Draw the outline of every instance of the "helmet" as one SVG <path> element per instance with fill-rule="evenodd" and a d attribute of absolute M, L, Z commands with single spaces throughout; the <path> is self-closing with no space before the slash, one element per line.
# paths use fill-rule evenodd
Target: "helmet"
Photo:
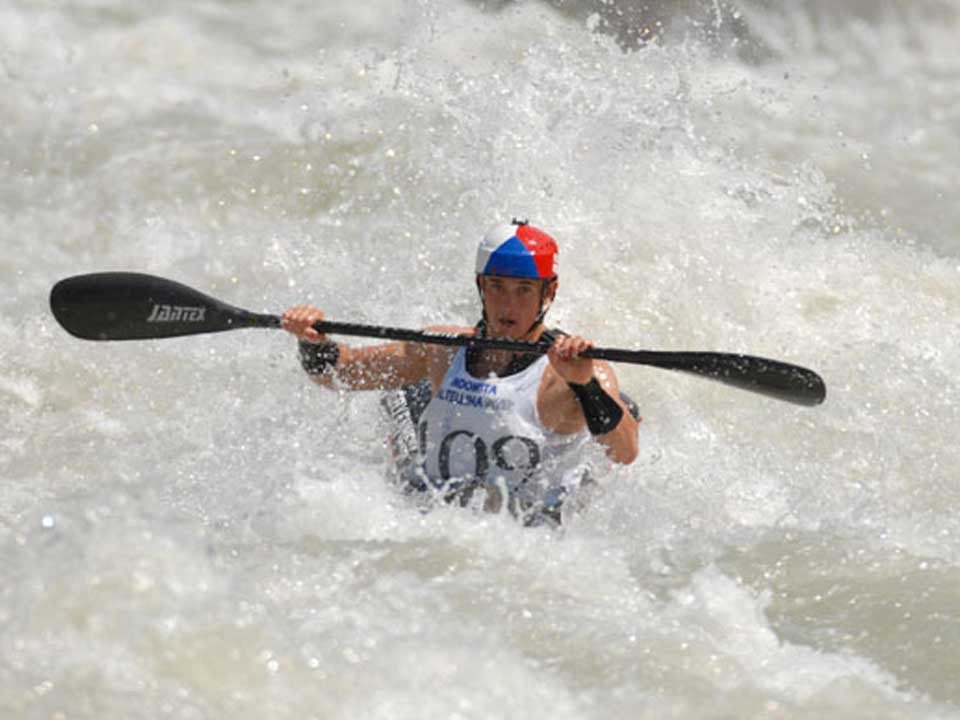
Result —
<path fill-rule="evenodd" d="M 554 262 L 558 249 L 557 244 L 551 236 L 523 221 L 514 220 L 511 224 L 498 225 L 488 231 L 478 247 L 476 259 L 476 274 L 547 280 L 556 277 Z"/>

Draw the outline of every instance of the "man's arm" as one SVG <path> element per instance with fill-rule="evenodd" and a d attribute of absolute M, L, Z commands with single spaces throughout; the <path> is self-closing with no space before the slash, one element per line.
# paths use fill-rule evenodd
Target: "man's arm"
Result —
<path fill-rule="evenodd" d="M 338 386 L 354 390 L 383 390 L 400 388 L 406 385 L 415 383 L 427 376 L 427 359 L 423 347 L 408 343 L 390 343 L 381 345 L 353 348 L 338 343 L 339 356 L 335 365 L 321 373 L 310 373 L 311 379 L 323 386 L 331 386 L 335 381 Z"/>
<path fill-rule="evenodd" d="M 336 344 L 336 362 L 317 362 L 316 371 L 308 369 L 311 379 L 322 386 L 330 386 L 336 381 L 338 385 L 351 390 L 378 390 L 396 389 L 419 381 L 434 374 L 430 371 L 448 356 L 450 351 L 447 347 L 401 342 L 357 348 L 352 348 L 342 344 Z M 317 349 L 332 343 L 326 336 L 320 334 L 311 326 L 324 319 L 323 311 L 311 306 L 298 306 L 285 311 L 282 320 L 283 328 L 295 335 L 305 345 L 301 347 L 309 357 L 312 346 Z M 463 332 L 464 328 L 435 327 L 426 329 L 430 332 Z"/>

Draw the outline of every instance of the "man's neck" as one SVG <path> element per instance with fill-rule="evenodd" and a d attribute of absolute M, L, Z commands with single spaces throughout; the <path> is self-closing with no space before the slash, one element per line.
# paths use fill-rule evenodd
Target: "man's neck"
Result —
<path fill-rule="evenodd" d="M 519 353 L 501 350 L 468 350 L 467 357 L 467 370 L 476 377 L 484 377 L 492 373 L 500 377 L 504 377 L 514 374 L 523 370 L 535 361 L 537 356 L 527 353 Z M 530 331 L 520 338 L 511 338 L 519 341 L 534 343 L 540 339 L 545 330 L 544 324 L 538 322 Z"/>

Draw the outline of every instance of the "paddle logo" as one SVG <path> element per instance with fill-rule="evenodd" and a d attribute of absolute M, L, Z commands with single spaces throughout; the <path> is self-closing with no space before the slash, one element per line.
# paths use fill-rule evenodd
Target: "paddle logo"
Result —
<path fill-rule="evenodd" d="M 202 323 L 205 319 L 205 312 L 206 308 L 202 307 L 168 305 L 154 304 L 151 314 L 147 319 L 147 322 L 152 323 L 182 322 L 193 323 Z"/>

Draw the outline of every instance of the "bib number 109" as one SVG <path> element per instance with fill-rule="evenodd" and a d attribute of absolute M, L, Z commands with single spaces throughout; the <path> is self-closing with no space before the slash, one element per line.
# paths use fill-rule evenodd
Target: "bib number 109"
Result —
<path fill-rule="evenodd" d="M 491 463 L 501 470 L 508 472 L 522 472 L 524 481 L 531 476 L 541 462 L 541 454 L 539 445 L 531 438 L 515 435 L 508 435 L 497 439 L 489 447 L 483 438 L 468 430 L 456 430 L 446 435 L 440 443 L 438 458 L 438 469 L 441 481 L 435 484 L 438 488 L 451 478 L 450 456 L 456 442 L 460 452 L 472 445 L 474 457 L 474 477 L 480 480 L 485 479 L 490 469 Z M 427 422 L 423 421 L 418 428 L 418 437 L 421 456 L 427 458 Z"/>

